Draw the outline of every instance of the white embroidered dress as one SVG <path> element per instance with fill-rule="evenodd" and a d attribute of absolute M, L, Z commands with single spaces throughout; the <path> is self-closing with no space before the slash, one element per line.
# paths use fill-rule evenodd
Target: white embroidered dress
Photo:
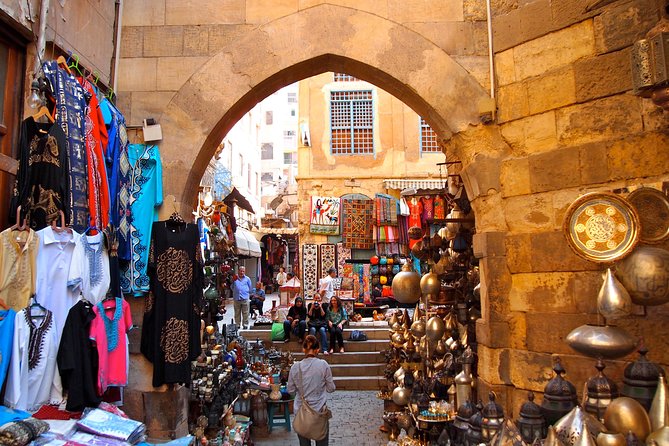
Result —
<path fill-rule="evenodd" d="M 110 285 L 111 279 L 109 265 L 109 257 L 107 251 L 104 246 L 102 233 L 98 231 L 98 234 L 91 236 L 83 235 L 77 239 L 74 250 L 68 277 L 68 285 L 72 291 L 77 292 L 81 290 L 83 297 L 93 304 L 97 304 L 103 300 Z"/>

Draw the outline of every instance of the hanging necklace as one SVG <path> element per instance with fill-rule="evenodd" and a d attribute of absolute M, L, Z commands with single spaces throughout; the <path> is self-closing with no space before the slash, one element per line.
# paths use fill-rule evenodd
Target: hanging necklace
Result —
<path fill-rule="evenodd" d="M 102 267 L 102 249 L 101 240 L 99 243 L 99 249 L 93 249 L 88 241 L 88 237 L 84 234 L 81 238 L 82 243 L 88 261 L 90 274 L 90 283 L 91 287 L 95 287 L 101 283 L 103 278 Z"/>
<path fill-rule="evenodd" d="M 110 352 L 116 348 L 118 344 L 118 321 L 120 320 L 122 312 L 122 299 L 118 298 L 115 298 L 115 302 L 116 306 L 113 318 L 109 319 L 106 314 L 102 302 L 97 304 L 99 310 L 100 316 L 103 320 L 107 339 L 107 351 Z"/>
<path fill-rule="evenodd" d="M 40 362 L 42 354 L 44 335 L 47 330 L 51 327 L 53 319 L 52 318 L 52 312 L 47 310 L 41 323 L 38 327 L 33 323 L 30 307 L 24 310 L 24 317 L 30 329 L 28 349 L 29 366 L 29 370 L 33 370 Z"/>

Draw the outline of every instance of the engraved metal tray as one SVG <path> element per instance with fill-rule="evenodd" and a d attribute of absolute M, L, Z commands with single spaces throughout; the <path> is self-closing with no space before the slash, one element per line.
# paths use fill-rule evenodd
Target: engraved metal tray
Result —
<path fill-rule="evenodd" d="M 640 223 L 640 233 L 639 238 L 641 242 L 651 244 L 659 243 L 665 240 L 669 237 L 669 198 L 659 190 L 649 187 L 641 187 L 628 195 L 627 199 L 635 209 L 639 217 Z"/>

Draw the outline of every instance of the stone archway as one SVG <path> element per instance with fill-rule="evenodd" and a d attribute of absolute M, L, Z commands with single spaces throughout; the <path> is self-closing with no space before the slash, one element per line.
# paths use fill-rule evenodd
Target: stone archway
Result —
<path fill-rule="evenodd" d="M 295 81 L 327 71 L 343 71 L 373 83 L 394 95 L 424 117 L 443 139 L 479 123 L 478 103 L 490 97 L 471 75 L 440 48 L 421 35 L 399 24 L 366 12 L 332 5 L 319 5 L 281 18 L 250 31 L 237 41 L 224 47 L 200 68 L 177 92 L 162 115 L 163 139 L 161 146 L 164 162 L 166 193 L 173 194 L 182 205 L 182 211 L 189 211 L 201 177 L 218 144 L 238 119 L 258 102 L 278 89 Z"/>

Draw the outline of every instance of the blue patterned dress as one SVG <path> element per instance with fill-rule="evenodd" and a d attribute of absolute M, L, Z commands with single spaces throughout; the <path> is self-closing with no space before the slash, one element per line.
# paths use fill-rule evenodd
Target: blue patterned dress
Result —
<path fill-rule="evenodd" d="M 147 274 L 147 268 L 151 236 L 152 223 L 158 219 L 158 208 L 162 203 L 162 169 L 160 155 L 157 145 L 129 144 L 127 152 L 127 161 L 129 165 L 129 209 L 130 259 L 123 268 L 121 279 L 122 293 L 140 296 L 149 291 L 149 278 Z"/>

